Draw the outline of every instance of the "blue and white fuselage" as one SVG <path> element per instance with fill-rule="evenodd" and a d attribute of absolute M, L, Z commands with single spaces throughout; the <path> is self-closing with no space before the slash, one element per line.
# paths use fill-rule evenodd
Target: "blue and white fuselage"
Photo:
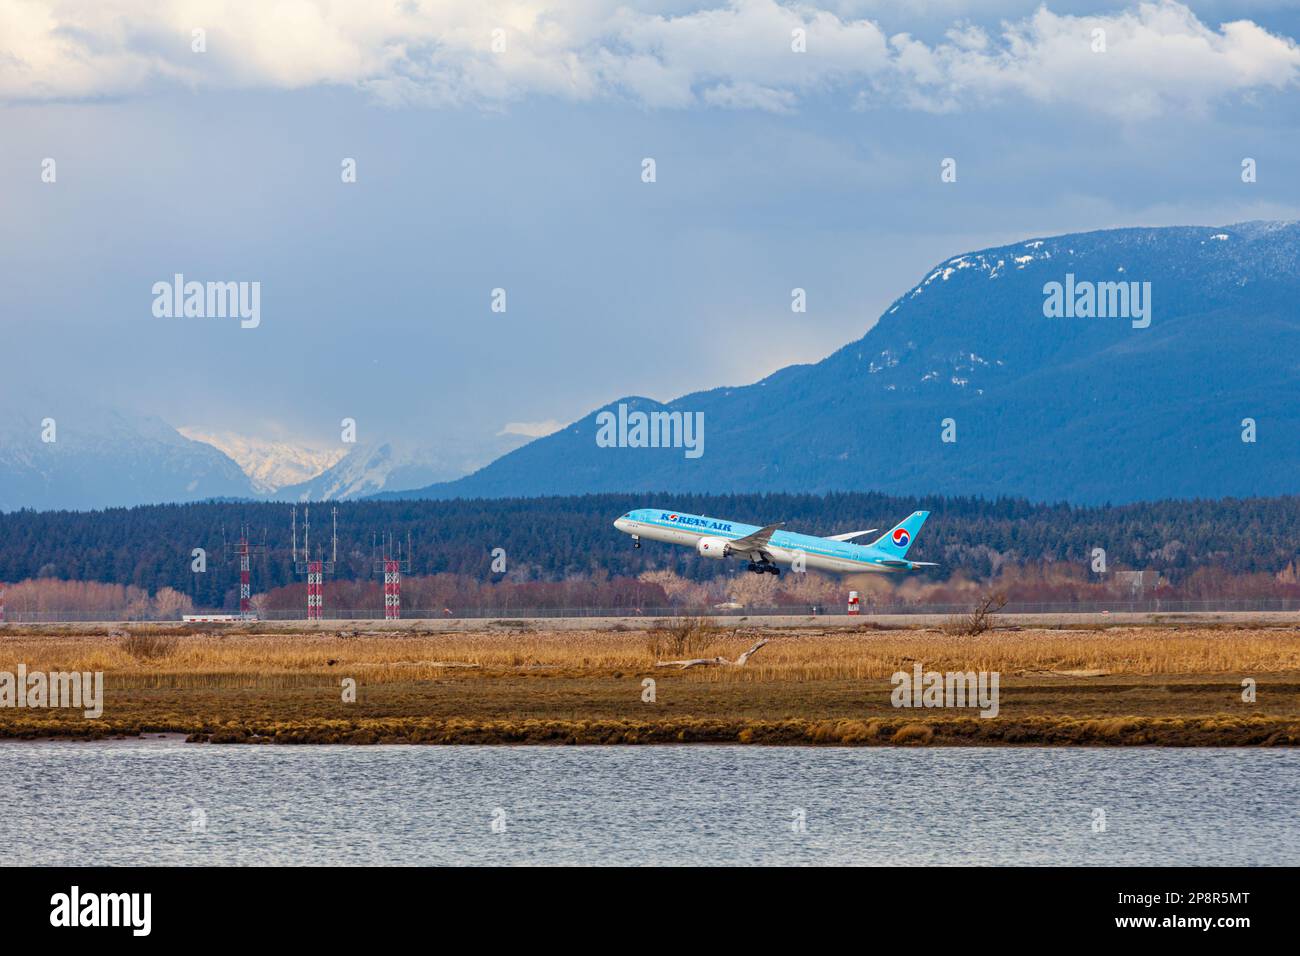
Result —
<path fill-rule="evenodd" d="M 869 545 L 852 544 L 850 539 L 871 533 L 876 529 L 822 537 L 778 530 L 780 525 L 761 527 L 728 520 L 659 509 L 638 509 L 627 513 L 614 522 L 615 528 L 632 536 L 638 548 L 642 539 L 693 547 L 701 556 L 719 559 L 730 557 L 748 558 L 750 571 L 777 573 L 778 564 L 842 574 L 870 572 L 894 573 L 912 570 L 930 563 L 907 561 L 905 555 L 930 512 L 917 511 Z"/>

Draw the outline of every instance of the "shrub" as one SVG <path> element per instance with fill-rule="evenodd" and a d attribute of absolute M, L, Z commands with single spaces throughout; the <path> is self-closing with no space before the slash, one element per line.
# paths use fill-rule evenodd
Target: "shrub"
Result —
<path fill-rule="evenodd" d="M 647 646 L 652 656 L 657 660 L 668 658 L 680 659 L 707 656 L 706 652 L 717 638 L 721 629 L 710 619 L 699 617 L 682 617 L 668 620 L 662 626 L 654 628 L 649 632 Z"/>
<path fill-rule="evenodd" d="M 146 633 L 131 633 L 121 639 L 121 648 L 129 655 L 141 661 L 166 658 L 176 651 L 179 642 L 176 636 L 168 634 Z"/>
<path fill-rule="evenodd" d="M 910 744 L 927 745 L 933 740 L 934 732 L 930 726 L 922 724 L 907 724 L 897 730 L 891 741 L 896 744 Z"/>
<path fill-rule="evenodd" d="M 950 617 L 942 626 L 942 631 L 951 636 L 978 636 L 994 626 L 996 613 L 1006 606 L 1008 600 L 1004 592 L 991 592 L 985 594 L 967 614 Z"/>

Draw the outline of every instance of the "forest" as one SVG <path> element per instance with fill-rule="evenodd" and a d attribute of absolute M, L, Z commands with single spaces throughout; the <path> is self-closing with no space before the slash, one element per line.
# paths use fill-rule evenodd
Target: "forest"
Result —
<path fill-rule="evenodd" d="M 648 542 L 638 551 L 611 523 L 635 507 L 657 506 L 759 524 L 784 521 L 789 530 L 826 535 L 869 527 L 888 528 L 914 509 L 933 512 L 908 556 L 941 565 L 889 585 L 905 594 L 955 595 L 990 582 L 1018 582 L 1023 594 L 1062 594 L 1115 584 L 1114 571 L 1145 570 L 1170 594 L 1217 596 L 1217 592 L 1281 595 L 1292 590 L 1300 541 L 1300 497 L 1155 502 L 1093 507 L 1031 503 L 1025 500 L 930 496 L 914 499 L 871 493 L 826 494 L 670 495 L 601 494 L 565 497 L 431 501 L 364 501 L 310 505 L 312 557 L 332 558 L 331 526 L 337 509 L 337 560 L 326 580 L 326 600 L 336 606 L 381 607 L 383 538 L 407 561 L 404 604 L 431 607 L 447 602 L 488 606 L 583 606 L 585 601 L 620 607 L 664 601 L 670 592 L 704 601 L 755 588 L 733 562 L 711 562 L 686 549 Z M 135 607 L 226 609 L 236 606 L 239 576 L 235 545 L 245 532 L 255 552 L 251 560 L 252 589 L 266 607 L 301 607 L 302 576 L 292 562 L 292 508 L 284 504 L 215 501 L 78 512 L 17 511 L 0 514 L 0 582 L 9 582 L 11 608 L 21 582 L 58 581 L 121 586 Z M 769 586 L 771 600 L 804 604 L 819 594 L 814 575 L 797 584 L 787 574 L 781 587 Z M 301 549 L 306 508 L 297 506 L 298 545 Z M 55 600 L 80 604 L 66 588 Z M 1104 572 L 1097 572 L 1097 549 L 1104 551 Z"/>

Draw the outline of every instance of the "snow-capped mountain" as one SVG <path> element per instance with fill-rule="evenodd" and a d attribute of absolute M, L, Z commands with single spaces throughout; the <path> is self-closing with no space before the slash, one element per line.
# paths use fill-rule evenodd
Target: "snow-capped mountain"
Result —
<path fill-rule="evenodd" d="M 347 453 L 346 445 L 333 448 L 316 447 L 292 442 L 268 440 L 224 431 L 209 431 L 184 425 L 177 430 L 185 437 L 211 445 L 224 453 L 237 463 L 248 477 L 254 490 L 261 493 L 271 493 L 283 487 L 308 481 L 336 465 Z"/>
<path fill-rule="evenodd" d="M 472 447 L 447 440 L 434 449 L 398 441 L 359 445 L 331 467 L 308 480 L 278 489 L 273 496 L 279 500 L 310 501 L 355 499 L 386 491 L 403 491 L 424 486 L 433 482 L 453 480 L 481 466 L 494 457 L 522 444 L 528 439 L 518 435 L 498 436 L 486 455 L 478 445 Z"/>
<path fill-rule="evenodd" d="M 45 396 L 0 386 L 0 397 L 5 413 L 0 419 L 0 510 L 35 509 L 88 509 L 149 503 L 194 501 L 214 497 L 247 497 L 253 494 L 251 483 L 235 461 L 210 445 L 188 439 L 160 419 L 133 415 L 109 408 L 87 396 L 75 396 L 67 391 Z"/>
<path fill-rule="evenodd" d="M 902 494 L 1009 495 L 1087 503 L 1190 497 L 1273 495 L 1300 492 L 1300 416 L 1295 399 L 1300 350 L 1300 223 L 1251 222 L 1221 227 L 1129 228 L 1044 237 L 954 256 L 927 270 L 864 336 L 815 364 L 789 366 L 754 384 L 697 392 L 664 404 L 646 398 L 624 397 L 460 480 L 430 487 L 404 497 L 528 496 L 609 491 L 684 492 L 877 490 Z M 635 442 L 602 443 L 598 415 L 622 404 L 632 413 L 663 411 L 702 416 L 706 438 L 699 456 L 684 455 L 682 447 L 637 447 Z"/>
<path fill-rule="evenodd" d="M 924 272 L 865 335 L 815 364 L 789 366 L 752 385 L 699 391 L 665 404 L 638 397 L 619 399 L 545 438 L 499 435 L 496 446 L 444 440 L 435 446 L 388 442 L 356 447 L 317 475 L 260 495 L 286 468 L 310 468 L 302 459 L 246 458 L 253 480 L 219 448 L 186 438 L 161 420 L 112 411 L 92 396 L 37 396 L 0 385 L 0 509 L 88 508 L 221 497 L 311 501 L 365 497 L 494 497 L 621 491 L 795 491 L 876 490 L 906 494 L 961 494 L 1095 502 L 1296 493 L 1300 464 L 1300 417 L 1294 397 L 1300 346 L 1300 223 L 1249 223 L 1230 226 L 1123 229 L 1037 238 L 954 256 Z M 602 441 L 598 415 L 622 405 L 625 413 L 664 411 L 702 417 L 701 454 L 688 456 L 682 447 L 640 447 L 632 440 Z"/>
<path fill-rule="evenodd" d="M 68 509 L 77 510 L 221 498 L 297 501 L 341 500 L 368 496 L 384 490 L 400 491 L 461 477 L 528 440 L 521 435 L 502 435 L 486 442 L 444 441 L 434 448 L 396 441 L 351 447 L 343 451 L 192 428 L 178 429 L 155 417 L 135 415 L 109 407 L 93 395 L 41 394 L 0 383 L 0 511 Z"/>

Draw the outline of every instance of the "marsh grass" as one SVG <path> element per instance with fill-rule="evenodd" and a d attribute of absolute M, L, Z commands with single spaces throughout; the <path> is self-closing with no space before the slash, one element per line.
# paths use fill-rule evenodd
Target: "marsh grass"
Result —
<path fill-rule="evenodd" d="M 461 681 L 490 680 L 524 672 L 540 680 L 548 676 L 601 676 L 650 673 L 655 660 L 719 655 L 733 659 L 755 642 L 755 628 L 740 631 L 690 619 L 678 619 L 644 633 L 603 630 L 544 632 L 482 631 L 345 637 L 330 631 L 303 634 L 259 633 L 128 634 L 118 639 L 102 635 L 9 635 L 0 641 L 0 670 L 13 671 L 19 663 L 48 670 L 101 670 L 123 674 L 185 674 L 201 682 L 205 675 L 260 677 L 276 674 L 344 675 L 357 671 L 370 683 L 436 680 L 452 676 Z M 1250 676 L 1300 670 L 1300 633 L 1292 629 L 1138 628 L 989 631 L 977 637 L 951 636 L 937 630 L 855 632 L 813 629 L 773 632 L 771 642 L 743 668 L 703 668 L 682 672 L 681 679 L 708 683 L 885 679 L 916 661 L 935 670 L 995 670 L 1004 674 L 1099 670 L 1115 675 L 1229 674 Z"/>
<path fill-rule="evenodd" d="M 1092 630 L 989 631 L 977 637 L 951 636 L 939 630 L 733 629 L 684 619 L 659 622 L 653 633 L 605 629 L 522 632 L 486 629 L 417 634 L 389 631 L 345 636 L 337 629 L 302 633 L 225 631 L 177 635 L 33 634 L 10 631 L 0 641 L 0 669 L 105 671 L 104 718 L 86 721 L 78 711 L 0 710 L 0 737 L 181 732 L 203 741 L 301 743 L 657 743 L 702 741 L 765 744 L 892 745 L 1035 744 L 1142 745 L 1300 744 L 1300 632 L 1292 628 L 1129 627 Z M 892 706 L 889 677 L 917 662 L 932 670 L 997 670 L 1003 675 L 1001 716 L 990 721 L 951 712 L 902 714 Z M 762 633 L 772 639 L 747 665 L 666 672 L 652 667 L 660 657 L 739 656 Z M 641 680 L 652 673 L 660 685 L 658 706 L 643 702 Z M 355 678 L 362 691 L 355 704 L 340 701 L 340 678 Z M 1259 703 L 1241 702 L 1241 677 L 1260 680 Z M 1069 674 L 1086 670 L 1105 674 L 1091 679 Z"/>
<path fill-rule="evenodd" d="M 888 717 L 874 720 L 744 719 L 709 717 L 556 719 L 550 718 L 502 719 L 498 718 L 362 717 L 327 719 L 278 719 L 265 717 L 204 720 L 168 715 L 142 720 L 133 717 L 75 722 L 37 713 L 9 726 L 0 714 L 0 736 L 98 738 L 146 733 L 186 732 L 190 740 L 215 743 L 416 744 L 574 744 L 736 743 L 762 745 L 892 746 L 978 746 L 1003 745 L 1100 746 L 1295 746 L 1300 743 L 1300 720 L 1259 715 L 1231 718 L 1156 716 L 1093 719 L 1059 715 L 992 720 L 936 715 L 922 724 L 908 718 Z"/>
<path fill-rule="evenodd" d="M 179 644 L 179 637 L 173 634 L 154 632 L 131 632 L 120 638 L 120 647 L 127 654 L 138 661 L 155 661 L 167 658 L 174 654 Z"/>

